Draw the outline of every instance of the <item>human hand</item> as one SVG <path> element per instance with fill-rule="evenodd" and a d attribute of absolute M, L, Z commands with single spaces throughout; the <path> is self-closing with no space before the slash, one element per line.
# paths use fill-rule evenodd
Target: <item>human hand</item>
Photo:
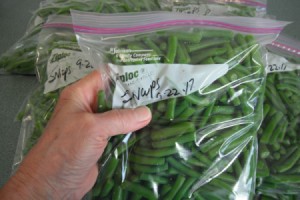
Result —
<path fill-rule="evenodd" d="M 106 146 L 109 137 L 119 134 L 124 134 L 141 128 L 147 125 L 151 119 L 151 113 L 147 107 L 142 107 L 135 109 L 130 109 L 114 110 L 99 114 L 94 113 L 97 106 L 97 94 L 100 89 L 103 89 L 101 83 L 101 76 L 99 72 L 95 71 L 86 77 L 63 90 L 61 94 L 53 114 L 42 136 L 39 141 L 32 149 L 22 163 L 16 173 L 0 191 L 0 196 L 5 199 L 81 199 L 92 187 L 96 180 L 98 173 L 97 161 L 101 156 Z"/>

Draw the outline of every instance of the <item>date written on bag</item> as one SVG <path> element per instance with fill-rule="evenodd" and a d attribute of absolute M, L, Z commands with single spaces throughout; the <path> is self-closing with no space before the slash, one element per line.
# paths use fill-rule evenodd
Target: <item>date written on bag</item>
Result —
<path fill-rule="evenodd" d="M 48 61 L 47 68 L 47 76 L 48 74 L 47 80 L 45 83 L 45 87 L 44 94 L 66 86 L 80 79 L 95 69 L 90 63 L 84 56 L 82 52 L 63 49 L 54 49 Z"/>

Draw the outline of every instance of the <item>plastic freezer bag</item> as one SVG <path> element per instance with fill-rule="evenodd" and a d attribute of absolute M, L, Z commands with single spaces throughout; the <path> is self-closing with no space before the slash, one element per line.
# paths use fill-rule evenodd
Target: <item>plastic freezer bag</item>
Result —
<path fill-rule="evenodd" d="M 66 86 L 80 79 L 92 71 L 96 69 L 85 57 L 81 51 L 80 47 L 78 45 L 75 34 L 74 34 L 71 16 L 64 16 L 59 15 L 55 16 L 51 16 L 48 21 L 44 24 L 43 29 L 39 35 L 39 43 L 37 46 L 37 50 L 36 69 L 39 81 L 43 84 L 45 94 L 56 90 Z"/>
<path fill-rule="evenodd" d="M 121 1 L 85 0 L 84 1 L 78 0 L 68 0 L 62 1 L 42 1 L 39 8 L 35 11 L 31 20 L 28 26 L 28 29 L 22 38 L 20 39 L 11 47 L 0 57 L 0 69 L 4 69 L 2 71 L 11 73 L 28 74 L 36 74 L 35 70 L 36 48 L 38 41 L 38 35 L 43 25 L 47 20 L 49 16 L 54 15 L 70 15 L 70 9 L 85 11 L 90 11 L 102 13 L 134 12 L 141 11 L 153 11 L 160 10 L 160 6 L 154 0 L 140 1 Z"/>
<path fill-rule="evenodd" d="M 257 192 L 260 196 L 269 197 L 272 199 L 299 199 L 300 189 L 300 110 L 300 100 L 299 96 L 300 88 L 300 42 L 281 35 L 275 42 L 268 46 L 267 84 L 264 103 L 264 118 L 261 129 L 259 131 L 259 146 L 258 185 Z"/>
<path fill-rule="evenodd" d="M 183 199 L 187 198 L 202 199 L 250 199 L 254 194 L 256 162 L 256 133 L 261 121 L 265 74 L 261 49 L 264 44 L 273 40 L 283 27 L 285 23 L 268 20 L 239 18 L 201 17 L 168 13 L 113 15 L 108 16 L 72 11 L 74 28 L 80 46 L 90 59 L 93 65 L 102 67 L 104 79 L 111 82 L 102 102 L 112 103 L 113 108 L 134 107 L 146 104 L 152 111 L 153 118 L 150 125 L 136 132 L 111 138 L 104 154 L 98 164 L 101 168 L 98 180 L 92 191 L 94 199 Z"/>
<path fill-rule="evenodd" d="M 28 74 L 35 74 L 36 47 L 38 43 L 38 35 L 41 30 L 43 25 L 47 20 L 49 15 L 57 14 L 66 15 L 70 15 L 70 9 L 76 9 L 86 11 L 94 11 L 97 2 L 94 0 L 84 1 L 84 2 L 76 0 L 71 0 L 57 3 L 49 2 L 41 2 L 40 7 L 34 13 L 29 23 L 28 28 L 24 36 L 8 49 L 5 53 L 1 55 L 0 60 L 0 69 L 3 69 L 3 71 L 11 73 Z"/>
<path fill-rule="evenodd" d="M 40 83 L 38 87 L 31 93 L 25 103 L 18 115 L 18 120 L 22 121 L 22 126 L 20 132 L 18 146 L 15 156 L 14 169 L 16 168 L 23 158 L 38 140 L 42 134 L 45 127 L 52 114 L 58 99 L 60 93 L 64 87 L 80 79 L 95 69 L 85 57 L 82 53 L 76 41 L 75 35 L 73 30 L 70 16 L 52 16 L 45 24 L 40 34 L 39 42 L 37 46 L 37 55 L 36 69 Z"/>
<path fill-rule="evenodd" d="M 236 1 L 228 0 L 175 0 L 177 1 L 171 0 L 162 0 L 159 1 L 162 8 L 169 8 L 173 12 L 202 15 L 213 16 L 234 16 L 257 17 L 266 17 L 267 13 L 267 0 L 240 0 Z"/>

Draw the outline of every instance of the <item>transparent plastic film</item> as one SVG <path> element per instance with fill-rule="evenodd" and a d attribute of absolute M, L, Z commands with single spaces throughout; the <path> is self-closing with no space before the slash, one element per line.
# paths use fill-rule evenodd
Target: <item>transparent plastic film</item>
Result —
<path fill-rule="evenodd" d="M 160 6 L 158 4 L 155 0 L 131 1 L 123 1 L 83 0 L 85 1 L 77 0 L 69 0 L 63 1 L 57 0 L 59 1 L 42 1 L 38 9 L 34 12 L 32 17 L 29 23 L 25 34 L 0 57 L 0 65 L 1 73 L 34 74 L 36 73 L 35 68 L 36 51 L 36 47 L 38 43 L 39 32 L 41 31 L 43 24 L 47 22 L 48 18 L 52 15 L 70 15 L 70 11 L 71 9 L 83 11 L 87 11 L 101 13 L 114 13 L 127 12 L 150 11 L 155 11 L 160 10 Z"/>
<path fill-rule="evenodd" d="M 169 8 L 170 11 L 180 13 L 192 14 L 210 16 L 234 16 L 257 17 L 266 17 L 267 13 L 266 6 L 267 1 L 258 1 L 246 0 L 241 1 L 221 0 L 190 0 L 186 1 L 180 0 L 172 1 L 174 0 L 161 0 L 160 3 L 162 8 Z"/>
<path fill-rule="evenodd" d="M 42 134 L 45 127 L 47 123 L 51 116 L 55 106 L 58 99 L 58 92 L 49 93 L 46 95 L 44 95 L 43 90 L 44 88 L 39 86 L 30 94 L 26 102 L 25 106 L 21 108 L 21 110 L 18 114 L 17 119 L 21 121 L 21 127 L 17 147 L 14 159 L 13 168 L 13 173 L 17 169 L 23 158 L 36 143 Z"/>
<path fill-rule="evenodd" d="M 110 20 L 100 15 L 87 14 L 75 12 L 73 16 L 73 23 L 79 44 L 93 64 L 101 67 L 103 75 L 111 80 L 104 99 L 111 103 L 113 108 L 129 108 L 146 105 L 152 110 L 152 121 L 148 126 L 138 131 L 122 136 L 112 137 L 99 163 L 100 173 L 92 192 L 92 199 L 106 198 L 111 199 L 233 199 L 250 199 L 254 196 L 257 146 L 256 135 L 262 119 L 263 97 L 265 85 L 264 55 L 263 46 L 280 32 L 267 32 L 257 34 L 252 31 L 261 31 L 254 25 L 245 29 L 238 26 L 246 18 L 197 18 L 197 16 L 160 13 L 140 16 L 133 14 L 121 16 L 110 16 Z M 128 17 L 131 21 L 130 25 L 123 26 Z M 228 24 L 222 24 L 226 20 Z"/>
<path fill-rule="evenodd" d="M 38 88 L 31 93 L 26 101 L 25 106 L 23 106 L 18 114 L 17 119 L 22 122 L 19 138 L 18 145 L 15 156 L 13 169 L 16 169 L 23 158 L 37 142 L 42 134 L 53 112 L 61 92 L 65 87 L 80 79 L 94 70 L 96 70 L 89 63 L 82 53 L 76 41 L 76 38 L 73 30 L 70 16 L 52 16 L 41 31 L 37 46 L 37 58 L 36 69 L 38 76 L 40 82 Z"/>
<path fill-rule="evenodd" d="M 264 119 L 261 127 L 259 131 L 259 149 L 258 170 L 257 174 L 258 180 L 258 185 L 257 190 L 258 196 L 265 197 L 272 199 L 298 199 L 300 191 L 300 155 L 299 144 L 300 110 L 299 104 L 300 78 L 300 63 L 296 61 L 299 60 L 299 42 L 285 36 L 281 36 L 269 46 L 268 58 L 267 73 L 268 71 L 264 104 Z"/>

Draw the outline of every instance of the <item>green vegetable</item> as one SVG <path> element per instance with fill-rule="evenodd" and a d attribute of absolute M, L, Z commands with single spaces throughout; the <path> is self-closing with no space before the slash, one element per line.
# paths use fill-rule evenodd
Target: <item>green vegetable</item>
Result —
<path fill-rule="evenodd" d="M 253 129 L 258 126 L 259 121 L 253 121 L 256 115 L 262 114 L 258 109 L 260 93 L 255 91 L 262 90 L 263 74 L 262 66 L 250 63 L 250 67 L 242 61 L 248 57 L 252 58 L 251 50 L 246 54 L 237 58 L 239 64 L 232 68 L 229 73 L 215 81 L 212 85 L 202 91 L 198 91 L 184 97 L 173 98 L 148 105 L 152 111 L 153 117 L 150 125 L 141 130 L 132 133 L 128 139 L 123 136 L 112 137 L 99 163 L 101 167 L 100 175 L 93 190 L 93 199 L 158 199 L 183 199 L 188 198 L 191 189 L 202 176 L 206 173 L 209 168 L 215 164 L 216 174 L 212 181 L 199 188 L 199 192 L 191 194 L 195 199 L 207 199 L 211 197 L 215 199 L 228 199 L 245 166 L 248 166 L 247 161 L 252 155 L 244 153 L 245 149 L 253 148 L 249 142 L 253 135 L 249 128 L 245 128 L 249 123 L 253 124 Z M 184 31 L 167 32 L 158 34 L 135 36 L 128 40 L 124 39 L 116 47 L 128 48 L 132 49 L 147 48 L 153 49 L 153 55 L 160 56 L 163 63 L 210 64 L 214 64 L 217 60 L 223 63 L 236 58 L 235 47 L 231 46 L 231 42 L 235 42 L 235 34 L 230 31 L 206 30 L 192 30 L 186 36 Z M 111 96 L 106 96 L 101 90 L 98 96 L 98 112 L 104 112 L 110 109 Z M 150 61 L 125 62 L 118 60 L 111 55 L 107 55 L 107 61 L 120 65 L 153 63 Z M 240 142 L 246 142 L 245 146 L 235 153 L 234 158 L 229 157 L 228 162 L 218 163 L 218 159 L 222 158 L 223 154 L 228 154 L 239 147 Z M 103 2 L 98 9 L 120 9 L 112 6 L 105 6 Z M 190 46 L 202 44 L 207 46 L 190 51 Z M 237 80 L 248 77 L 245 83 L 236 84 Z M 57 100 L 59 92 L 54 92 L 54 99 Z M 44 120 L 40 127 L 44 127 L 47 120 Z M 216 187 L 220 194 L 215 196 Z M 52 47 L 59 44 L 53 42 Z M 42 105 L 48 105 L 46 100 Z M 247 39 L 245 44 L 249 45 Z M 252 169 L 250 176 L 253 176 Z M 129 9 L 124 6 L 124 10 Z"/>
<path fill-rule="evenodd" d="M 185 178 L 184 176 L 179 175 L 176 180 L 173 186 L 172 187 L 171 191 L 169 192 L 168 193 L 164 198 L 164 199 L 168 200 L 172 200 L 180 190 L 183 184 L 184 184 Z"/>
<path fill-rule="evenodd" d="M 158 3 L 154 0 L 146 0 L 133 2 L 129 1 L 113 0 L 115 1 L 105 1 L 101 0 L 99 1 L 91 0 L 82 2 L 77 0 L 69 0 L 67 1 L 56 1 L 56 3 L 47 3 L 41 4 L 41 7 L 35 11 L 31 19 L 30 24 L 34 24 L 37 21 L 41 21 L 40 23 L 27 30 L 23 37 L 18 40 L 14 45 L 3 54 L 1 55 L 0 60 L 0 68 L 4 69 L 5 71 L 10 73 L 25 74 L 35 74 L 35 61 L 37 56 L 36 51 L 38 44 L 38 36 L 41 31 L 44 24 L 47 20 L 50 15 L 70 15 L 70 10 L 91 11 L 89 12 L 108 13 L 133 12 L 148 11 L 154 11 L 162 9 Z M 70 41 L 71 38 L 64 38 L 63 41 Z"/>
<path fill-rule="evenodd" d="M 257 50 L 254 38 L 240 34 L 236 36 L 232 31 L 206 30 L 192 29 L 188 32 L 173 30 L 167 30 L 123 37 L 119 44 L 115 43 L 110 46 L 104 47 L 104 54 L 111 48 L 136 49 L 148 48 L 155 52 L 150 56 L 159 56 L 159 63 L 211 64 L 215 64 L 216 60 L 222 63 L 227 63 L 230 67 L 229 72 L 204 89 L 182 97 L 177 96 L 148 105 L 152 112 L 153 119 L 149 125 L 143 129 L 133 133 L 129 139 L 124 137 L 114 148 L 106 149 L 109 155 L 117 155 L 120 161 L 124 163 L 119 162 L 118 166 L 112 179 L 128 193 L 127 198 L 134 199 L 184 199 L 188 198 L 201 199 L 229 199 L 235 185 L 245 171 L 245 166 L 249 167 L 249 176 L 253 177 L 255 173 L 255 146 L 253 141 L 261 119 L 263 104 L 262 98 L 264 86 L 264 75 L 263 66 L 244 61 L 245 59 L 252 60 L 252 52 Z M 106 57 L 107 61 L 121 65 L 134 65 L 158 63 L 150 60 L 141 60 L 129 62 L 118 60 L 117 55 L 108 54 Z M 106 173 L 102 173 L 93 189 L 102 188 L 107 178 Z M 205 183 L 195 192 L 191 193 L 192 189 L 202 177 Z M 237 55 L 238 47 L 245 50 Z M 109 170 L 108 165 L 103 165 L 103 168 Z M 238 82 L 244 77 L 245 82 Z M 112 191 L 107 197 L 112 198 Z M 132 188 L 139 185 L 139 189 Z M 228 155 L 228 159 L 222 158 Z M 214 194 L 218 189 L 218 195 Z M 209 178 L 213 179 L 206 183 Z M 267 153 L 262 156 L 267 157 Z"/>
<path fill-rule="evenodd" d="M 261 132 L 259 140 L 259 163 L 265 163 L 260 165 L 257 175 L 261 182 L 257 189 L 257 191 L 265 197 L 273 195 L 272 199 L 295 199 L 294 194 L 299 192 L 300 184 L 298 180 L 300 171 L 296 169 L 300 168 L 300 153 L 299 149 L 300 141 L 300 135 L 298 134 L 300 131 L 300 110 L 299 106 L 300 98 L 299 94 L 300 84 L 300 80 L 299 73 L 296 71 L 271 73 L 267 77 L 267 84 L 264 105 L 264 119 L 260 131 Z"/>

